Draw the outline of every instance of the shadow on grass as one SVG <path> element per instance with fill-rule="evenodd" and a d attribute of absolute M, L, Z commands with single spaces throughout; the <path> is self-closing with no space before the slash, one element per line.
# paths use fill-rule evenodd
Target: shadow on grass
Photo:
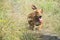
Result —
<path fill-rule="evenodd" d="M 37 33 L 33 33 L 35 32 L 31 33 L 23 33 L 22 39 L 20 40 L 60 40 L 60 38 L 57 36 L 48 35 Z"/>
<path fill-rule="evenodd" d="M 42 38 L 42 40 L 60 40 L 60 38 L 59 38 L 56 36 L 44 35 L 42 35 L 38 38 Z"/>

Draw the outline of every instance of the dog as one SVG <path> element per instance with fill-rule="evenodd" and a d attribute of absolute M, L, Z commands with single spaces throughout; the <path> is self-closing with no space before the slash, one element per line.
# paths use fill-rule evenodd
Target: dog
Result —
<path fill-rule="evenodd" d="M 30 27 L 30 29 L 34 30 L 36 27 L 34 26 L 40 26 L 36 29 L 41 30 L 42 28 L 42 23 L 43 25 L 42 16 L 41 16 L 43 12 L 43 9 L 36 9 L 38 8 L 34 5 L 32 5 L 33 12 L 29 14 L 28 13 L 28 17 L 27 20 L 28 18 L 28 23 Z"/>

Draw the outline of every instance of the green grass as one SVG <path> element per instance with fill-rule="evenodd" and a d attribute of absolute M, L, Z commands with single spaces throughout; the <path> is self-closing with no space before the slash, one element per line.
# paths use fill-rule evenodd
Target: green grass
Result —
<path fill-rule="evenodd" d="M 31 34 L 27 33 L 29 34 L 24 34 L 27 30 L 28 32 L 27 26 L 28 28 L 27 19 L 27 15 L 32 12 L 32 10 L 30 6 L 32 5 L 30 4 L 34 4 L 39 8 L 43 8 L 44 13 L 43 14 L 43 18 L 44 24 L 43 25 L 43 29 L 50 29 L 52 33 L 53 31 L 53 33 L 56 32 L 59 36 L 60 34 L 59 35 L 60 31 L 60 1 L 58 0 L 53 1 L 55 0 L 23 0 L 25 1 L 19 0 L 12 0 L 14 1 L 10 0 L 12 1 L 6 0 L 0 0 L 0 33 L 1 31 L 0 36 L 0 40 L 27 40 L 27 39 L 30 40 L 37 40 L 37 38 L 34 38 L 34 34 L 33 36 L 31 32 Z M 1 39 L 1 38 L 2 38 L 3 39 Z"/>

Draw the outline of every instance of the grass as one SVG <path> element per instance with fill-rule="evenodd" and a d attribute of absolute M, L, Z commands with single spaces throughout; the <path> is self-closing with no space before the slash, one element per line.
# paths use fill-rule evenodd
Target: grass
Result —
<path fill-rule="evenodd" d="M 31 4 L 35 4 L 38 8 L 43 8 L 44 11 L 43 16 L 44 24 L 43 25 L 43 29 L 50 29 L 52 33 L 53 31 L 53 33 L 56 32 L 59 36 L 60 34 L 59 35 L 60 31 L 60 13 L 59 15 L 60 11 L 60 4 L 59 0 L 23 0 L 25 1 L 19 0 L 0 0 L 0 33 L 1 31 L 0 36 L 0 40 L 39 40 L 38 39 L 33 37 L 35 36 L 31 34 L 33 33 L 28 34 L 30 33 L 26 34 L 25 35 L 26 31 L 28 32 L 27 26 L 28 28 L 27 20 L 27 16 L 31 11 L 32 13 L 32 10 L 30 6 Z M 1 38 L 2 38 L 3 39 L 1 39 Z"/>

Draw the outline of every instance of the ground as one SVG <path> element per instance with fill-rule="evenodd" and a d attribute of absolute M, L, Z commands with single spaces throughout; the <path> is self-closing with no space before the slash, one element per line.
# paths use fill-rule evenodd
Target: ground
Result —
<path fill-rule="evenodd" d="M 0 36 L 0 40 L 54 40 L 52 39 L 56 40 L 60 40 L 60 0 L 22 0 L 24 1 L 20 0 L 0 0 L 0 33 L 1 31 Z M 27 18 L 28 14 L 32 12 L 33 12 L 33 11 L 30 6 L 32 5 L 30 4 L 35 4 L 39 10 L 41 7 L 43 9 L 43 13 L 42 18 L 44 22 L 43 25 L 43 27 L 40 33 L 40 31 L 32 31 L 27 28 L 28 27 Z"/>

